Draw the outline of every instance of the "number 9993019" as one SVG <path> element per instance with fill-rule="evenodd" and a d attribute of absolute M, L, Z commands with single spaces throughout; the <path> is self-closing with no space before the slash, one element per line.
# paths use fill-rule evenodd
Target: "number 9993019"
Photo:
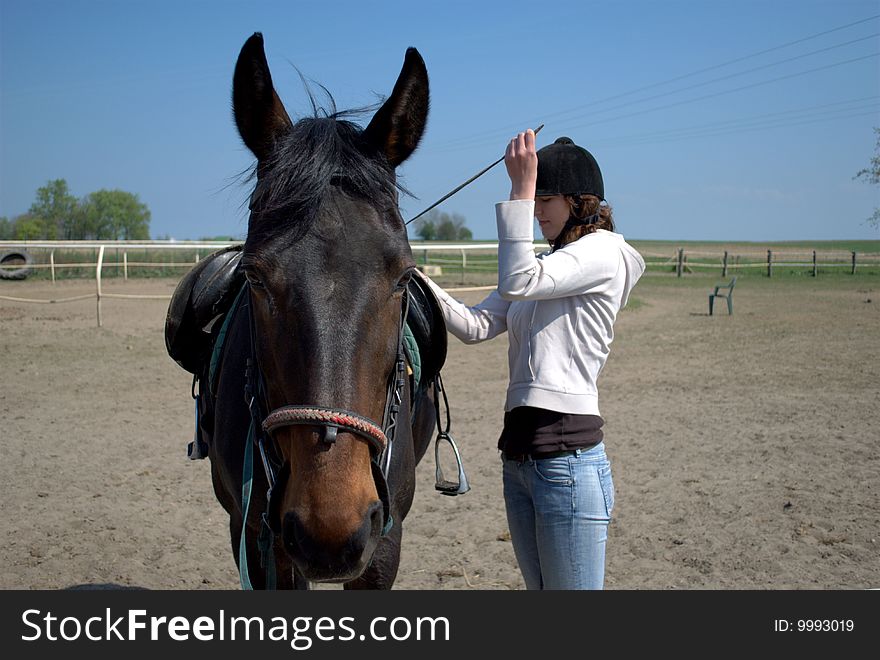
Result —
<path fill-rule="evenodd" d="M 807 619 L 803 620 L 797 620 L 795 628 L 800 632 L 852 632 L 854 628 L 854 621 L 850 619 Z"/>

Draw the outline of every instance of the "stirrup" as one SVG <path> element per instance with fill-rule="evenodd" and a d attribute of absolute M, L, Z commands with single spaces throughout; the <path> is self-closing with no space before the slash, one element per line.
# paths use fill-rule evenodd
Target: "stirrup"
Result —
<path fill-rule="evenodd" d="M 208 455 L 208 446 L 201 438 L 199 424 L 200 420 L 199 405 L 199 395 L 193 394 L 195 402 L 195 430 L 193 440 L 187 446 L 187 457 L 191 460 L 198 460 L 205 459 Z"/>
<path fill-rule="evenodd" d="M 445 432 L 439 432 L 435 442 L 435 462 L 436 466 L 435 479 L 435 489 L 448 496 L 455 496 L 468 492 L 470 488 L 463 466 L 460 453 L 451 435 Z M 452 448 L 457 464 L 458 476 L 457 481 L 449 481 L 444 478 L 439 458 L 440 440 L 446 440 Z"/>

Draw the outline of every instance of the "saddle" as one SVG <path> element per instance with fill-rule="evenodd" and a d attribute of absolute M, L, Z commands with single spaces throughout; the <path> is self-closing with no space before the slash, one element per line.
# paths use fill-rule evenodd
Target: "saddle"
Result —
<path fill-rule="evenodd" d="M 414 350 L 406 340 L 404 346 L 414 371 L 414 378 L 417 389 L 423 389 L 439 374 L 445 362 L 447 354 L 447 331 L 441 308 L 433 292 L 418 277 L 413 277 L 408 284 L 408 294 L 409 300 L 406 323 L 406 334 L 411 334 L 416 345 Z"/>
<path fill-rule="evenodd" d="M 244 273 L 237 268 L 242 254 L 240 245 L 222 249 L 203 259 L 180 280 L 172 296 L 166 317 L 165 330 L 166 349 L 170 357 L 188 372 L 200 377 L 204 374 L 213 348 L 213 339 L 210 331 L 215 321 L 228 312 L 233 301 L 244 283 Z"/>
<path fill-rule="evenodd" d="M 203 259 L 179 281 L 170 302 L 165 323 L 165 338 L 168 355 L 185 370 L 200 378 L 206 375 L 217 335 L 212 330 L 221 318 L 226 316 L 245 282 L 243 271 L 238 268 L 242 249 L 240 245 L 220 250 Z M 409 300 L 404 345 L 413 372 L 415 389 L 422 389 L 431 383 L 444 365 L 447 353 L 447 333 L 440 306 L 432 291 L 417 278 L 413 278 L 408 285 Z"/>

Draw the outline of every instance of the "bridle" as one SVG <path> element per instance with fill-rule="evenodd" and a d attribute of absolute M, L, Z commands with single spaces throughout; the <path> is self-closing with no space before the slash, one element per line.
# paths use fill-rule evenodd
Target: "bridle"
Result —
<path fill-rule="evenodd" d="M 267 510 L 263 515 L 263 523 L 275 534 L 280 532 L 277 517 L 269 515 L 278 496 L 279 472 L 285 467 L 273 435 L 277 429 L 295 425 L 318 426 L 322 431 L 322 439 L 325 443 L 334 444 L 339 430 L 352 433 L 369 444 L 372 474 L 384 511 L 383 535 L 387 534 L 393 522 L 390 509 L 390 496 L 387 482 L 404 390 L 407 381 L 406 360 L 404 350 L 404 330 L 409 309 L 409 291 L 404 287 L 398 335 L 395 365 L 389 379 L 382 426 L 369 418 L 348 410 L 304 404 L 287 404 L 263 414 L 266 404 L 264 376 L 259 367 L 256 350 L 256 333 L 251 285 L 247 282 L 250 352 L 246 369 L 245 398 L 252 418 L 253 440 L 259 452 L 269 487 L 267 495 Z"/>

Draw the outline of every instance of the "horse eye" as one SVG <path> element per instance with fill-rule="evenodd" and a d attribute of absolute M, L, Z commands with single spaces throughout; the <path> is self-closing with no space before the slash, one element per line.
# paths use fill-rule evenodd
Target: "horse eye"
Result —
<path fill-rule="evenodd" d="M 400 279 L 398 282 L 395 291 L 401 291 L 407 288 L 408 285 L 412 278 L 412 271 L 407 271 Z"/>
<path fill-rule="evenodd" d="M 342 181 L 342 176 L 343 175 L 336 173 L 331 176 L 329 182 L 331 186 L 340 186 Z"/>

